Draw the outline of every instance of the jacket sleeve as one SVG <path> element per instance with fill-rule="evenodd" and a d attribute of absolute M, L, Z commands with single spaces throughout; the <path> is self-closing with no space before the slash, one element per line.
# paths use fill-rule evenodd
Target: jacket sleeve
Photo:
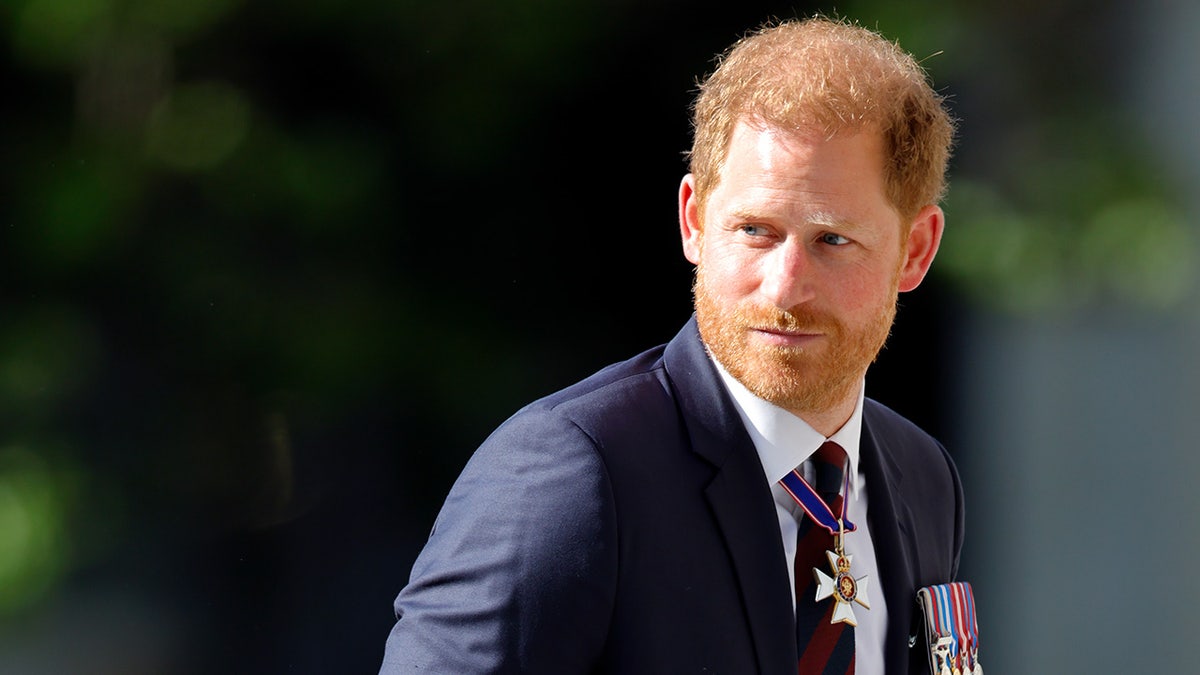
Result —
<path fill-rule="evenodd" d="M 450 491 L 427 544 L 414 565 L 409 583 L 395 600 L 396 623 L 388 639 L 381 673 L 583 673 L 591 671 L 603 645 L 613 604 L 616 580 L 615 513 L 605 468 L 591 438 L 570 421 L 548 409 L 523 410 L 503 425 L 480 447 Z"/>

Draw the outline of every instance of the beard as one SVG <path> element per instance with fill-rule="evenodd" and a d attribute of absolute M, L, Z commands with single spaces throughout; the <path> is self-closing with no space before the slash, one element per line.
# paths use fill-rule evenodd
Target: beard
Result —
<path fill-rule="evenodd" d="M 827 412 L 856 395 L 866 371 L 886 342 L 896 313 L 898 274 L 893 279 L 889 298 L 863 326 L 848 326 L 828 313 L 800 305 L 784 311 L 772 306 L 755 306 L 747 302 L 731 306 L 722 304 L 714 295 L 701 264 L 698 270 L 693 290 L 699 332 L 711 355 L 734 377 L 756 396 L 796 414 Z M 752 339 L 751 329 L 764 328 L 819 333 L 825 337 L 814 347 L 790 347 L 764 344 Z"/>

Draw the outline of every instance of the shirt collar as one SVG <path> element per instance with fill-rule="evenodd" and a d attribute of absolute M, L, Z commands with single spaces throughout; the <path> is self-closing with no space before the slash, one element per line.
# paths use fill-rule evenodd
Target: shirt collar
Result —
<path fill-rule="evenodd" d="M 845 450 L 849 459 L 850 476 L 857 476 L 860 444 L 865 383 L 860 388 L 855 408 L 851 416 L 841 428 L 827 439 L 798 416 L 753 394 L 718 362 L 712 359 L 756 448 L 766 477 L 770 484 L 774 484 L 809 458 L 827 440 L 835 442 Z M 853 498 L 858 499 L 858 480 L 850 480 Z"/>

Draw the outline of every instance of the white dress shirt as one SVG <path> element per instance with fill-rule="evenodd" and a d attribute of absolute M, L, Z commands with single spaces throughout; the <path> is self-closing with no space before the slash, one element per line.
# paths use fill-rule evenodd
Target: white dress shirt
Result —
<path fill-rule="evenodd" d="M 730 393 L 740 416 L 757 450 L 765 475 L 774 497 L 789 577 L 792 582 L 789 589 L 795 607 L 795 560 L 799 522 L 805 513 L 779 482 L 786 474 L 804 463 L 827 440 L 835 442 L 846 451 L 852 476 L 848 501 L 848 518 L 857 525 L 857 530 L 845 537 L 845 550 L 852 558 L 854 578 L 869 577 L 866 586 L 870 610 L 855 603 L 853 607 L 858 624 L 855 630 L 855 675 L 884 675 L 884 642 L 887 624 L 886 606 L 879 580 L 878 567 L 867 519 L 868 502 L 864 475 L 859 464 L 863 401 L 863 387 L 853 414 L 843 427 L 827 439 L 797 416 L 754 395 L 713 359 L 714 363 Z M 812 481 L 811 470 L 806 465 L 805 479 Z M 813 598 L 800 598 L 801 602 L 812 602 Z"/>

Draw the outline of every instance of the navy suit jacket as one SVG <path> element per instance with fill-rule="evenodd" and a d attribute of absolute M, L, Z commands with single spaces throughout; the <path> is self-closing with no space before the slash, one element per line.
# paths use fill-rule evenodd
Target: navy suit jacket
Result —
<path fill-rule="evenodd" d="M 693 318 L 670 343 L 613 366 L 519 411 L 483 442 L 451 490 L 428 541 L 395 603 L 397 621 L 388 639 L 382 673 L 606 673 L 633 674 L 696 673 L 795 675 L 798 658 L 789 581 L 774 503 L 755 448 L 701 342 Z M 952 461 L 940 444 L 891 410 L 869 399 L 865 404 L 860 462 L 867 479 L 870 525 L 888 609 L 887 673 L 928 673 L 927 652 L 916 614 L 916 588 L 954 579 L 963 535 L 962 490 Z"/>

